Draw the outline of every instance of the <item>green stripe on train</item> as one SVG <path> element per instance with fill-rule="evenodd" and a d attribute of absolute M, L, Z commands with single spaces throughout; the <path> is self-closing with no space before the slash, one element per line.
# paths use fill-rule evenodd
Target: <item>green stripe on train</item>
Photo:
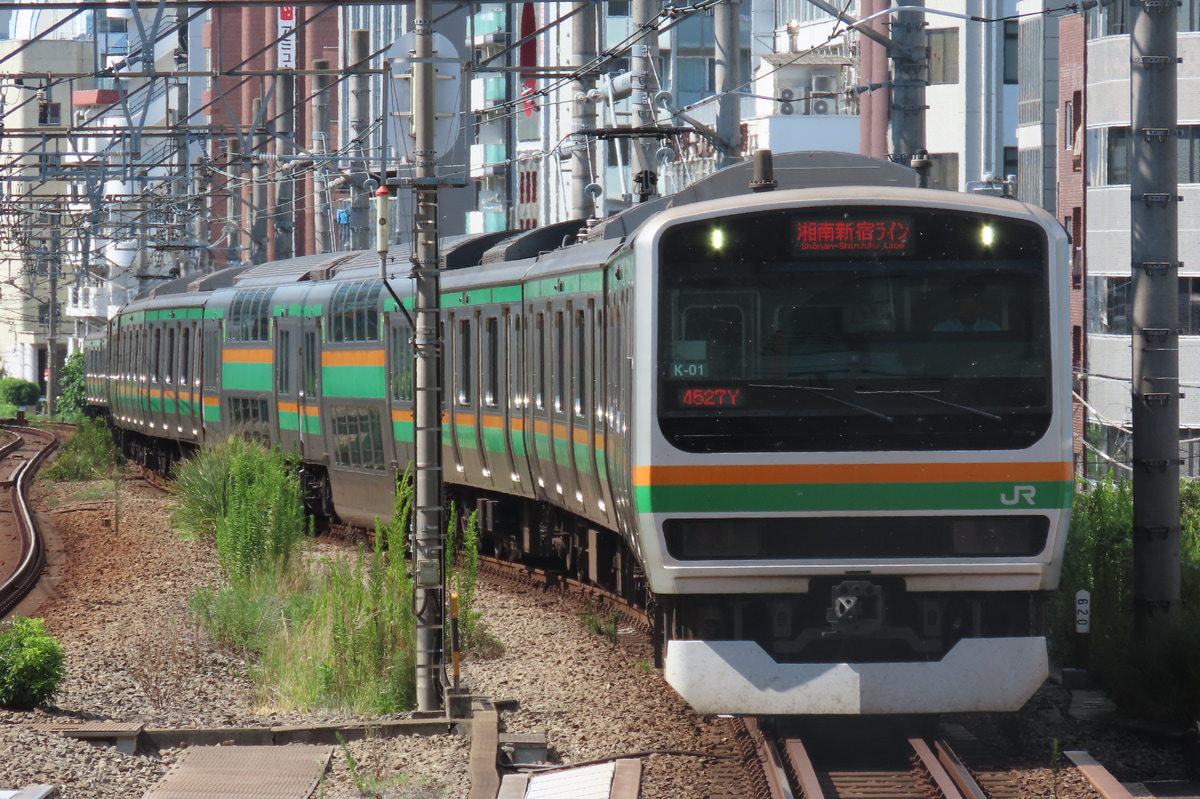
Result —
<path fill-rule="evenodd" d="M 242 363 L 225 361 L 222 366 L 222 388 L 227 390 L 262 391 L 273 391 L 272 376 L 273 365 L 269 363 Z"/>
<path fill-rule="evenodd" d="M 1074 486 L 1070 481 L 1049 481 L 1015 485 L 1009 482 L 949 483 L 721 485 L 655 485 L 635 487 L 635 501 L 639 512 L 670 513 L 737 513 L 801 511 L 837 511 L 1006 510 L 1011 511 L 1064 509 L 1070 507 Z"/>
<path fill-rule="evenodd" d="M 385 370 L 383 366 L 322 366 L 322 392 L 325 397 L 381 398 L 385 397 Z"/>

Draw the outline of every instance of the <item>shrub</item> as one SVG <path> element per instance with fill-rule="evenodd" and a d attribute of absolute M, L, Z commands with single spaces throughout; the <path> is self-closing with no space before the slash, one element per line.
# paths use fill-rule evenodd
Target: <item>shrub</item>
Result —
<path fill-rule="evenodd" d="M 42 473 L 46 480 L 60 482 L 69 482 L 91 480 L 106 476 L 111 469 L 119 460 L 111 435 L 106 425 L 101 420 L 86 420 L 76 425 L 75 433 L 65 444 L 52 464 Z"/>
<path fill-rule="evenodd" d="M 20 709 L 28 709 L 45 702 L 57 694 L 65 674 L 63 649 L 59 643 L 46 632 L 43 619 L 18 618 L 0 625 L 0 705 Z"/>
<path fill-rule="evenodd" d="M 19 378 L 11 377 L 0 378 L 0 401 L 17 406 L 27 406 L 36 404 L 41 394 L 38 384 Z"/>

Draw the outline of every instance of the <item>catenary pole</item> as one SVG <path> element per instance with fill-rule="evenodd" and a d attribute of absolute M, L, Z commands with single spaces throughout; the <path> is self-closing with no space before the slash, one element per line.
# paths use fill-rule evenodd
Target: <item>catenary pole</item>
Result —
<path fill-rule="evenodd" d="M 1131 136 L 1132 375 L 1134 576 L 1133 582 L 1135 633 L 1145 638 L 1180 614 L 1180 538 L 1178 260 L 1177 73 L 1177 4 L 1131 2 Z"/>
<path fill-rule="evenodd" d="M 413 154 L 416 203 L 412 274 L 415 280 L 414 316 L 415 382 L 415 500 L 413 552 L 415 563 L 414 599 L 416 610 L 416 687 L 419 712 L 432 712 L 441 708 L 441 672 L 443 597 L 443 532 L 440 364 L 440 290 L 438 224 L 438 183 L 435 160 L 435 71 L 432 17 L 432 0 L 416 0 L 414 16 L 415 49 L 412 61 L 412 108 L 415 145 Z"/>
<path fill-rule="evenodd" d="M 908 165 L 919 153 L 926 151 L 926 131 L 925 120 L 926 104 L 927 68 L 924 0 L 899 0 L 892 24 L 892 39 L 896 45 L 891 54 L 893 60 L 892 103 L 890 118 L 891 126 L 891 159 Z"/>
<path fill-rule="evenodd" d="M 734 92 L 741 82 L 738 71 L 740 46 L 739 22 L 740 6 L 738 0 L 722 0 L 714 8 L 714 89 L 719 98 L 717 106 L 716 131 L 720 146 L 717 158 L 718 169 L 740 161 L 741 145 L 739 105 L 742 97 Z"/>
<path fill-rule="evenodd" d="M 572 57 L 571 66 L 579 71 L 578 78 L 574 83 L 573 132 L 594 128 L 596 121 L 596 105 L 590 93 L 595 89 L 595 78 L 586 68 L 596 57 L 596 4 L 594 0 L 583 0 L 575 5 L 583 8 L 571 18 Z M 570 203 L 570 219 L 586 219 L 597 215 L 594 198 L 587 191 L 594 178 L 588 142 L 580 135 L 572 152 L 571 164 Z"/>
<path fill-rule="evenodd" d="M 330 228 L 330 210 L 328 200 L 327 177 L 327 165 L 319 162 L 313 172 L 314 188 L 314 222 L 315 252 L 320 253 L 332 252 L 332 238 Z M 319 155 L 328 152 L 331 125 L 329 102 L 329 86 L 332 79 L 326 74 L 314 74 L 313 79 L 313 90 L 314 100 L 313 109 L 312 152 Z M 311 62 L 312 70 L 328 70 L 330 65 L 328 60 L 318 59 Z"/>
<path fill-rule="evenodd" d="M 657 24 L 660 8 L 660 0 L 632 0 L 631 9 L 635 36 L 631 49 L 630 69 L 632 90 L 630 104 L 633 117 L 632 128 L 642 128 L 655 126 L 654 98 L 658 90 L 655 68 L 659 53 Z M 630 156 L 633 178 L 635 202 L 645 202 L 657 194 L 658 173 L 655 157 L 656 149 L 654 139 L 643 137 L 631 138 Z"/>
<path fill-rule="evenodd" d="M 355 142 L 352 153 L 362 161 L 355 161 L 352 171 L 349 217 L 351 242 L 350 249 L 355 250 L 366 249 L 371 232 L 368 223 L 369 208 L 371 200 L 367 187 L 368 169 L 366 162 L 366 145 L 365 138 L 370 116 L 370 76 L 368 72 L 370 51 L 370 30 L 355 29 L 350 31 L 349 60 L 353 76 L 351 80 L 350 120 L 351 132 Z"/>

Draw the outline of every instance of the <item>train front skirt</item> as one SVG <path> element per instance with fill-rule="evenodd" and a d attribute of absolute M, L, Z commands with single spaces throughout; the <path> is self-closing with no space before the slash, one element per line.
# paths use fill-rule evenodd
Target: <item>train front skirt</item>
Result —
<path fill-rule="evenodd" d="M 778 664 L 754 641 L 675 640 L 668 642 L 664 673 L 668 682 L 698 713 L 740 715 L 836 715 L 944 713 L 1018 710 L 1042 684 L 1048 675 L 1046 640 L 1042 637 L 978 638 L 960 640 L 940 661 L 904 663 L 826 663 Z"/>

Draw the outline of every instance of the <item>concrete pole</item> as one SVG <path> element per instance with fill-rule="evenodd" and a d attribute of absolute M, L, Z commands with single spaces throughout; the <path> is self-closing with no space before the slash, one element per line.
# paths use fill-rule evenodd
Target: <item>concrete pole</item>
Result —
<path fill-rule="evenodd" d="M 251 245 L 250 262 L 254 264 L 263 263 L 267 260 L 267 222 L 268 188 L 266 180 L 266 164 L 263 158 L 267 145 L 267 135 L 264 128 L 254 131 L 252 140 L 251 167 L 251 218 L 250 231 Z M 262 106 L 262 98 L 255 98 L 252 104 L 252 119 L 259 120 Z"/>
<path fill-rule="evenodd" d="M 370 110 L 370 75 L 366 72 L 370 50 L 370 30 L 357 29 L 350 31 L 349 50 L 349 65 L 354 74 L 351 81 L 350 122 L 352 136 L 360 142 L 351 151 L 357 159 L 350 168 L 353 177 L 350 183 L 352 195 L 349 216 L 351 232 L 350 249 L 354 250 L 367 249 L 369 237 L 369 214 L 371 198 L 365 187 L 368 172 L 365 164 L 366 148 L 362 139 L 369 124 Z"/>
<path fill-rule="evenodd" d="M 722 147 L 717 160 L 717 168 L 727 166 L 741 159 L 740 96 L 732 93 L 740 84 L 739 68 L 740 38 L 739 13 L 740 5 L 738 0 L 723 0 L 714 7 L 714 35 L 715 53 L 714 76 L 715 91 L 719 97 L 716 124 L 716 132 Z"/>
<path fill-rule="evenodd" d="M 898 0 L 897 5 L 901 9 L 893 15 L 892 38 L 896 45 L 893 55 L 894 66 L 891 114 L 891 158 L 907 165 L 918 152 L 926 150 L 925 112 L 926 106 L 927 66 L 924 12 L 924 0 Z"/>
<path fill-rule="evenodd" d="M 212 263 L 211 251 L 207 248 L 211 245 L 211 228 L 210 224 L 211 204 L 211 182 L 203 158 L 198 156 L 191 172 L 191 195 L 196 198 L 196 205 L 192 221 L 194 238 L 198 248 L 196 252 L 195 267 L 198 272 L 207 272 Z"/>
<path fill-rule="evenodd" d="M 594 173 L 587 142 L 584 137 L 579 137 L 571 159 L 570 207 L 569 216 L 573 219 L 587 219 L 597 215 L 594 198 L 588 194 L 587 187 L 592 182 Z M 581 69 L 596 58 L 596 5 L 594 0 L 584 0 L 574 6 L 582 9 L 571 18 L 572 55 L 570 64 L 572 68 Z M 596 127 L 596 106 L 588 94 L 597 86 L 594 78 L 591 74 L 581 75 L 572 88 L 575 96 L 573 126 L 574 132 Z"/>
<path fill-rule="evenodd" d="M 330 228 L 330 212 L 327 185 L 327 165 L 319 162 L 314 172 L 314 250 L 318 253 L 327 253 L 332 251 L 332 238 Z M 313 76 L 314 95 L 312 140 L 310 150 L 317 156 L 326 153 L 330 134 L 329 87 L 331 80 L 329 75 L 319 74 Z M 311 70 L 329 70 L 329 60 L 316 59 L 311 62 Z"/>
<path fill-rule="evenodd" d="M 658 86 L 654 71 L 659 52 L 657 24 L 660 7 L 660 0 L 632 0 L 632 20 L 635 38 L 631 50 L 630 68 L 632 85 L 631 108 L 633 116 L 632 127 L 637 128 L 655 126 L 655 117 L 653 105 Z M 654 138 L 631 138 L 631 161 L 635 201 L 642 202 L 649 200 L 657 193 L 658 176 L 655 155 L 657 149 Z"/>
<path fill-rule="evenodd" d="M 56 215 L 51 235 L 51 253 L 46 265 L 49 271 L 49 295 L 47 319 L 46 405 L 45 410 L 47 418 L 53 417 L 56 411 L 56 403 L 55 396 L 57 391 L 58 375 L 56 356 L 58 317 L 58 280 L 62 262 L 61 253 L 61 215 Z"/>
<path fill-rule="evenodd" d="M 274 259 L 288 259 L 294 257 L 295 179 L 289 171 L 276 184 L 276 204 L 273 216 L 274 232 L 272 238 Z M 294 154 L 294 148 L 291 143 L 295 128 L 294 120 L 295 108 L 295 74 L 289 71 L 279 73 L 277 80 L 275 98 L 275 125 L 279 135 L 275 140 L 276 153 L 286 157 Z M 286 165 L 287 161 L 283 159 L 282 164 Z"/>
<path fill-rule="evenodd" d="M 1133 581 L 1135 634 L 1146 639 L 1180 616 L 1180 535 L 1178 270 L 1177 65 L 1177 7 L 1170 3 L 1151 8 L 1131 3 L 1131 151 L 1132 373 L 1134 574 Z"/>
<path fill-rule="evenodd" d="M 247 262 L 243 256 L 242 243 L 242 221 L 243 207 L 241 177 L 243 170 L 242 140 L 235 135 L 227 140 L 227 149 L 230 175 L 234 177 L 234 185 L 228 189 L 227 223 L 228 228 L 226 264 L 230 266 L 240 266 Z"/>
<path fill-rule="evenodd" d="M 432 0 L 416 0 L 413 24 L 416 39 L 412 70 L 416 217 L 415 221 L 413 276 L 415 280 L 414 316 L 415 380 L 415 484 L 413 556 L 415 562 L 414 603 L 416 610 L 416 688 L 419 712 L 433 712 L 441 707 L 444 527 L 442 497 L 442 475 L 440 295 L 437 176 L 435 158 L 435 66 L 433 62 Z"/>

